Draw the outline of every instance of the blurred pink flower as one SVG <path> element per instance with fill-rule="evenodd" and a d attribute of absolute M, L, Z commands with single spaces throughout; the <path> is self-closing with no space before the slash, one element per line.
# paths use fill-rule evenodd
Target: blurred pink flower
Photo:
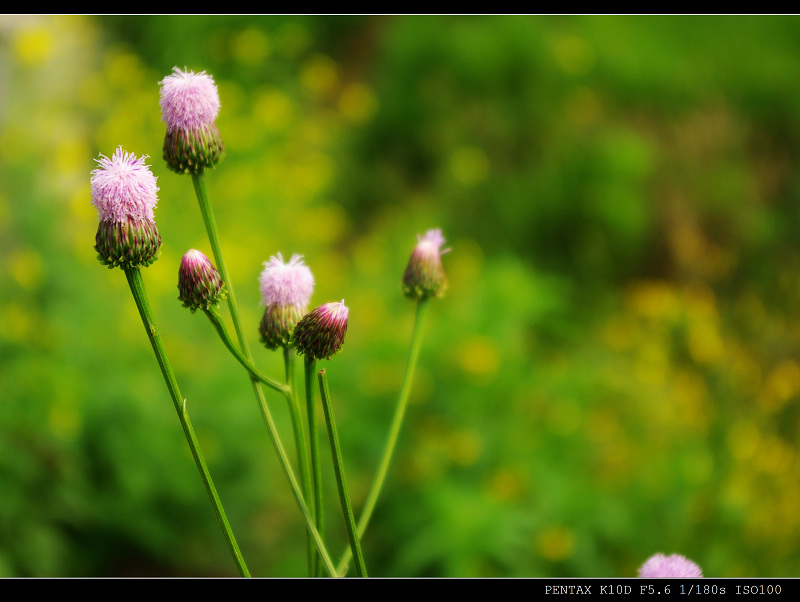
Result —
<path fill-rule="evenodd" d="M 284 263 L 282 255 L 278 252 L 277 256 L 272 256 L 269 261 L 264 263 L 265 267 L 259 278 L 263 304 L 268 307 L 275 306 L 291 306 L 304 312 L 308 305 L 314 286 L 314 279 L 310 270 L 304 263 L 301 255 L 294 254 L 288 262 Z"/>
<path fill-rule="evenodd" d="M 440 257 L 450 249 L 440 250 L 445 241 L 440 229 L 433 229 L 428 231 L 423 235 L 417 235 L 418 242 L 409 259 L 403 278 L 403 288 L 407 297 L 418 299 L 423 299 L 431 296 L 438 297 L 442 296 L 447 286 L 447 281 Z"/>
<path fill-rule="evenodd" d="M 703 578 L 702 572 L 699 566 L 681 555 L 675 554 L 668 556 L 659 553 L 649 558 L 642 566 L 639 570 L 639 578 Z"/>
<path fill-rule="evenodd" d="M 220 102 L 217 87 L 212 77 L 203 71 L 196 73 L 189 71 L 181 71 L 178 67 L 173 67 L 173 74 L 166 77 L 161 81 L 160 105 L 162 110 L 162 119 L 166 124 L 169 132 L 179 129 L 194 130 L 209 125 L 216 120 L 220 107 Z"/>
<path fill-rule="evenodd" d="M 154 221 L 153 211 L 158 201 L 157 193 L 159 189 L 156 184 L 157 180 L 145 163 L 147 155 L 137 158 L 134 154 L 123 151 L 121 145 L 111 158 L 102 155 L 96 160 L 101 167 L 92 171 L 91 184 L 92 203 L 97 210 L 101 222 L 121 223 L 130 220 L 135 222 Z"/>

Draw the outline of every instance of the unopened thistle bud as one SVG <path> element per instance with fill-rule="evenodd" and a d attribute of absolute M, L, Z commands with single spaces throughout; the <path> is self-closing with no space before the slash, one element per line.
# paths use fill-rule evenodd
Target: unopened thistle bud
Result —
<path fill-rule="evenodd" d="M 656 554 L 647 560 L 639 570 L 638 576 L 641 578 L 702 578 L 703 574 L 699 566 L 681 555 L 675 554 L 668 556 L 661 554 Z"/>
<path fill-rule="evenodd" d="M 97 210 L 99 221 L 95 246 L 100 262 L 112 268 L 118 266 L 128 267 L 147 266 L 156 260 L 160 251 L 161 239 L 155 223 L 153 210 L 157 203 L 157 179 L 145 163 L 146 155 L 138 158 L 119 147 L 111 159 L 100 154 L 100 159 L 96 159 L 100 167 L 91 172 L 91 201 Z"/>
<path fill-rule="evenodd" d="M 316 308 L 302 318 L 295 328 L 291 342 L 296 346 L 298 353 L 314 359 L 330 358 L 341 349 L 347 329 L 349 311 L 343 301 L 328 303 Z"/>
<path fill-rule="evenodd" d="M 224 147 L 215 122 L 220 108 L 220 101 L 216 85 L 212 77 L 204 72 L 182 71 L 175 66 L 173 74 L 166 77 L 161 81 L 160 104 L 162 111 L 162 119 L 167 127 L 164 143 L 164 159 L 171 170 L 177 173 L 199 173 L 206 167 L 214 166 L 221 158 L 224 152 Z"/>
<path fill-rule="evenodd" d="M 406 296 L 415 299 L 423 299 L 429 297 L 442 297 L 447 286 L 447 281 L 440 257 L 450 249 L 440 250 L 445 241 L 440 229 L 428 230 L 424 236 L 418 235 L 418 242 L 411 255 L 403 277 L 403 289 Z"/>
<path fill-rule="evenodd" d="M 198 309 L 208 309 L 213 306 L 217 306 L 227 295 L 226 288 L 217 270 L 202 252 L 192 249 L 184 253 L 179 270 L 179 300 L 183 301 L 183 306 L 190 308 L 193 313 Z"/>
<path fill-rule="evenodd" d="M 284 263 L 282 254 L 270 258 L 260 276 L 260 288 L 265 309 L 259 328 L 262 340 L 269 349 L 288 346 L 295 326 L 307 312 L 308 305 L 314 286 L 314 279 L 310 269 L 302 262 L 302 256 L 294 254 L 288 263 Z"/>

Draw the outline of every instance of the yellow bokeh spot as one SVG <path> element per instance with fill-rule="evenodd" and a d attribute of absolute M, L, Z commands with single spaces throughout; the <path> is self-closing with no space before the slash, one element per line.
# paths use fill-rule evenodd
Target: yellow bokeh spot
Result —
<path fill-rule="evenodd" d="M 74 407 L 68 407 L 63 404 L 54 404 L 50 409 L 48 417 L 48 421 L 51 431 L 57 435 L 66 438 L 71 438 L 79 432 L 81 425 L 81 415 Z"/>
<path fill-rule="evenodd" d="M 688 346 L 689 352 L 693 360 L 700 364 L 710 363 L 720 358 L 724 351 L 724 344 L 717 329 L 715 324 L 710 322 L 698 322 L 691 325 L 688 335 Z"/>
<path fill-rule="evenodd" d="M 667 283 L 662 281 L 646 281 L 638 284 L 631 289 L 628 294 L 628 303 L 633 311 L 645 317 L 656 319 L 665 319 L 673 317 L 679 308 L 675 294 Z"/>
<path fill-rule="evenodd" d="M 462 370 L 470 376 L 477 377 L 481 379 L 491 377 L 495 375 L 499 367 L 499 353 L 495 342 L 485 337 L 479 336 L 474 336 L 462 342 L 458 347 L 458 360 Z"/>
<path fill-rule="evenodd" d="M 55 146 L 54 159 L 54 164 L 59 175 L 70 175 L 79 172 L 83 175 L 86 168 L 86 157 L 90 156 L 91 150 L 89 146 L 85 140 L 77 136 L 71 136 L 61 141 Z"/>
<path fill-rule="evenodd" d="M 460 431 L 451 434 L 448 438 L 448 451 L 450 459 L 457 464 L 464 466 L 468 466 L 474 464 L 479 457 L 483 447 L 480 435 L 474 431 Z"/>
<path fill-rule="evenodd" d="M 759 403 L 766 409 L 770 411 L 776 411 L 784 406 L 789 399 L 797 395 L 800 390 L 800 366 L 794 361 L 790 359 L 785 359 L 778 364 L 769 374 L 759 397 Z"/>
<path fill-rule="evenodd" d="M 27 66 L 32 67 L 40 65 L 44 63 L 52 56 L 54 49 L 54 41 L 52 33 L 49 29 L 42 24 L 37 23 L 35 26 L 21 29 L 13 39 L 13 50 L 19 62 Z"/>
<path fill-rule="evenodd" d="M 611 317 L 602 330 L 604 340 L 609 347 L 616 351 L 622 351 L 632 348 L 641 335 L 641 331 L 633 317 L 628 314 L 624 314 Z"/>
<path fill-rule="evenodd" d="M 264 124 L 269 131 L 275 132 L 285 130 L 292 124 L 294 116 L 294 107 L 290 98 L 280 90 L 276 89 L 267 89 L 259 93 L 254 100 L 253 107 L 254 113 Z"/>
<path fill-rule="evenodd" d="M 595 51 L 583 38 L 573 35 L 566 35 L 557 39 L 554 45 L 554 53 L 557 64 L 568 74 L 579 76 L 589 73 L 594 65 L 595 61 Z"/>
<path fill-rule="evenodd" d="M 490 163 L 486 154 L 482 149 L 472 146 L 463 146 L 456 149 L 450 156 L 449 165 L 453 177 L 460 183 L 467 186 L 473 186 L 485 180 L 488 176 L 490 168 Z"/>
<path fill-rule="evenodd" d="M 330 157 L 326 154 L 317 152 L 308 154 L 303 161 L 299 161 L 289 166 L 286 173 L 286 185 L 291 192 L 298 196 L 301 200 L 313 198 L 327 188 L 333 176 L 334 171 Z"/>
<path fill-rule="evenodd" d="M 443 261 L 448 277 L 451 294 L 456 294 L 461 290 L 470 290 L 481 276 L 485 260 L 483 251 L 479 244 L 471 239 L 459 239 L 453 243 L 452 247 L 458 251 L 445 254 Z M 449 240 L 446 246 L 451 246 Z"/>
<path fill-rule="evenodd" d="M 708 413 L 709 409 L 708 398 L 708 389 L 705 379 L 698 373 L 687 370 L 681 370 L 672 378 L 674 389 L 674 402 L 676 410 L 681 422 L 688 428 L 696 430 L 703 430 L 707 427 L 709 420 Z"/>
<path fill-rule="evenodd" d="M 377 276 L 381 274 L 385 268 L 386 262 L 386 247 L 378 237 L 364 238 L 357 240 L 354 249 L 353 258 L 355 265 L 359 271 L 366 275 L 373 276 Z"/>
<path fill-rule="evenodd" d="M 573 554 L 575 544 L 573 532 L 569 528 L 554 526 L 556 527 L 550 527 L 542 531 L 537 538 L 536 546 L 540 555 L 549 560 L 557 562 L 562 561 L 568 558 Z"/>
<path fill-rule="evenodd" d="M 780 477 L 790 472 L 796 463 L 796 457 L 791 445 L 790 445 L 777 436 L 771 436 L 762 446 L 759 456 L 759 467 L 763 472 Z"/>
<path fill-rule="evenodd" d="M 18 303 L 13 302 L 0 309 L 0 336 L 8 341 L 24 343 L 31 335 L 35 324 L 35 315 L 30 312 L 26 307 Z"/>
<path fill-rule="evenodd" d="M 233 57 L 240 63 L 253 65 L 264 61 L 269 55 L 271 51 L 271 43 L 266 33 L 260 29 L 254 28 L 249 28 L 234 36 L 231 42 L 231 52 Z"/>
<path fill-rule="evenodd" d="M 520 474 L 507 468 L 499 468 L 491 477 L 488 484 L 488 491 L 497 501 L 504 501 L 521 498 L 526 488 L 526 482 Z"/>
<path fill-rule="evenodd" d="M 297 238 L 301 240 L 312 237 L 314 241 L 327 244 L 338 240 L 346 228 L 347 223 L 345 213 L 339 205 L 330 204 L 310 208 L 302 212 L 293 222 Z"/>
<path fill-rule="evenodd" d="M 576 125 L 581 126 L 587 126 L 597 122 L 601 116 L 601 105 L 599 97 L 593 90 L 581 86 L 566 98 L 565 112 L 568 119 Z"/>
<path fill-rule="evenodd" d="M 23 289 L 34 290 L 40 287 L 44 279 L 46 268 L 43 258 L 40 254 L 32 250 L 25 250 L 12 253 L 8 260 L 8 268 L 12 277 Z"/>
<path fill-rule="evenodd" d="M 366 122 L 374 115 L 377 109 L 377 98 L 373 90 L 367 85 L 360 83 L 354 83 L 346 86 L 342 92 L 339 99 L 339 108 L 343 115 L 352 121 L 358 123 Z"/>
<path fill-rule="evenodd" d="M 736 423 L 728 430 L 727 443 L 730 452 L 733 457 L 739 460 L 745 460 L 753 457 L 758 450 L 761 444 L 761 437 L 757 426 L 751 422 L 742 420 Z"/>
<path fill-rule="evenodd" d="M 139 87 L 140 83 L 144 78 L 142 67 L 139 59 L 136 55 L 129 53 L 122 53 L 111 55 L 107 60 L 105 64 L 106 82 L 122 90 L 135 89 Z"/>
<path fill-rule="evenodd" d="M 69 202 L 70 211 L 76 217 L 84 221 L 88 221 L 95 222 L 97 218 L 97 214 L 95 209 L 91 202 L 91 191 L 88 179 L 81 188 L 76 188 L 70 197 Z"/>
<path fill-rule="evenodd" d="M 311 58 L 303 67 L 300 74 L 300 80 L 303 87 L 310 93 L 315 96 L 322 96 L 328 93 L 338 84 L 339 78 L 337 65 L 330 57 L 319 54 Z"/>

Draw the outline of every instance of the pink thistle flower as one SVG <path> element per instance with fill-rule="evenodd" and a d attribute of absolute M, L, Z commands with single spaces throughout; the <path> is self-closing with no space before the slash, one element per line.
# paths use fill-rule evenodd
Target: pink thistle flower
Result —
<path fill-rule="evenodd" d="M 307 311 L 308 304 L 314 287 L 314 279 L 310 269 L 302 262 L 302 256 L 294 254 L 288 263 L 284 263 L 282 255 L 278 252 L 277 256 L 272 256 L 269 261 L 264 263 L 265 267 L 259 278 L 263 304 L 266 306 L 259 328 L 262 340 L 268 348 L 275 349 L 280 346 L 288 347 L 293 329 Z"/>
<path fill-rule="evenodd" d="M 213 123 L 217 118 L 220 107 L 220 102 L 217 88 L 212 76 L 207 74 L 203 71 L 196 73 L 189 71 L 181 71 L 178 67 L 173 67 L 173 74 L 166 77 L 161 81 L 160 104 L 162 111 L 162 119 L 170 132 L 177 129 L 194 130 Z"/>
<path fill-rule="evenodd" d="M 681 555 L 675 554 L 668 556 L 659 553 L 649 558 L 642 566 L 639 570 L 639 578 L 703 578 L 702 572 L 699 566 Z"/>
<path fill-rule="evenodd" d="M 314 287 L 314 279 L 310 270 L 304 263 L 301 255 L 293 254 L 290 260 L 285 264 L 281 252 L 276 256 L 272 256 L 269 261 L 264 263 L 265 267 L 259 278 L 263 304 L 268 307 L 272 305 L 285 306 L 293 306 L 304 309 L 308 304 Z"/>
<path fill-rule="evenodd" d="M 205 254 L 197 250 L 191 249 L 183 255 L 179 269 L 179 300 L 194 313 L 198 309 L 208 309 L 219 304 L 227 295 L 227 291 L 218 271 Z"/>
<path fill-rule="evenodd" d="M 137 158 L 134 154 L 125 152 L 120 145 L 111 158 L 101 155 L 96 161 L 100 167 L 92 171 L 91 184 L 92 203 L 98 211 L 100 221 L 124 222 L 129 218 L 135 221 L 154 220 L 154 210 L 158 201 L 157 193 L 159 189 L 156 184 L 157 180 L 145 162 L 147 155 Z"/>
<path fill-rule="evenodd" d="M 302 318 L 294 330 L 292 339 L 298 353 L 314 359 L 329 358 L 340 350 L 343 344 L 348 324 L 349 310 L 342 301 L 338 302 L 327 303 L 313 310 Z"/>
<path fill-rule="evenodd" d="M 91 172 L 91 201 L 97 210 L 99 221 L 95 246 L 100 262 L 112 268 L 117 266 L 134 267 L 140 265 L 146 266 L 156 260 L 160 251 L 161 239 L 155 223 L 153 210 L 158 203 L 156 178 L 145 163 L 146 155 L 139 158 L 119 147 L 111 158 L 102 155 L 96 160 L 100 167 Z"/>
<path fill-rule="evenodd" d="M 170 169 L 178 173 L 200 173 L 206 167 L 214 166 L 221 158 L 225 149 L 215 122 L 220 108 L 220 101 L 216 85 L 212 77 L 204 72 L 182 71 L 175 66 L 173 74 L 164 78 L 160 83 L 160 104 L 162 111 L 162 119 L 168 127 L 164 142 L 163 157 Z"/>
<path fill-rule="evenodd" d="M 441 297 L 447 286 L 447 281 L 440 257 L 451 249 L 440 250 L 445 241 L 440 229 L 433 229 L 426 232 L 424 236 L 418 235 L 418 242 L 410 257 L 403 279 L 403 288 L 407 298 L 422 299 L 429 297 Z"/>

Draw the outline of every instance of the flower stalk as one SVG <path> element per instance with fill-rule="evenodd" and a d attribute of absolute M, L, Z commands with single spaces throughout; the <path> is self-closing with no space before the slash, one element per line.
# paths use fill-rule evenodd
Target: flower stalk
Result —
<path fill-rule="evenodd" d="M 421 346 L 423 330 L 429 307 L 429 297 L 418 299 L 414 326 L 412 334 L 411 345 L 405 371 L 394 414 L 381 459 L 375 476 L 359 518 L 357 530 L 357 538 L 362 538 L 366 530 L 386 478 L 402 424 L 407 406 L 414 374 Z M 346 574 L 349 562 L 352 556 L 352 549 L 346 549 L 337 567 L 337 573 L 341 575 Z"/>
<path fill-rule="evenodd" d="M 316 527 L 322 534 L 324 527 L 321 464 L 319 455 L 318 432 L 314 394 L 313 375 L 315 371 L 316 360 L 312 356 L 308 355 L 304 357 L 306 404 L 311 462 L 310 469 L 312 478 L 313 496 L 312 508 Z M 318 572 L 318 562 L 315 555 L 312 559 L 313 570 L 312 575 L 317 576 Z"/>
<path fill-rule="evenodd" d="M 358 577 L 368 577 L 367 572 L 346 484 L 343 461 L 333 411 L 331 399 L 325 369 L 318 371 L 318 378 L 322 403 L 328 431 L 335 473 L 339 495 L 348 535 L 351 551 L 355 560 L 355 567 Z"/>
<path fill-rule="evenodd" d="M 154 321 L 141 274 L 138 267 L 122 266 L 141 318 L 171 396 L 188 444 L 206 490 L 208 494 L 232 556 L 239 572 L 242 577 L 251 577 L 233 533 L 203 456 L 188 414 L 186 407 Z"/>
<path fill-rule="evenodd" d="M 322 539 L 315 525 L 277 431 L 275 424 L 268 407 L 258 378 L 251 373 L 250 377 L 255 396 L 275 450 L 278 456 L 285 475 L 290 484 L 291 489 L 306 524 L 306 528 L 313 540 L 319 555 L 329 575 L 336 576 L 336 572 Z M 205 181 L 204 174 L 201 170 L 199 173 L 192 173 L 192 179 L 217 267 L 223 280 L 227 285 L 228 295 L 227 299 L 239 343 L 240 352 L 251 366 L 252 357 L 244 335 L 232 286 L 226 269 L 213 212 L 209 201 Z"/>

